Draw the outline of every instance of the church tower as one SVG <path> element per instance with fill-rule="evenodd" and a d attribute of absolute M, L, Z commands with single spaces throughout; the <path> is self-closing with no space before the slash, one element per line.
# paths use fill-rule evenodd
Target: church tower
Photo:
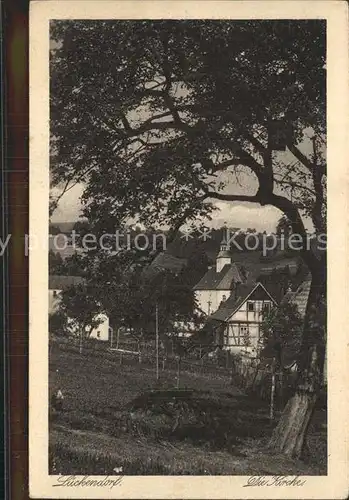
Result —
<path fill-rule="evenodd" d="M 219 273 L 223 268 L 226 264 L 232 265 L 231 264 L 231 256 L 229 252 L 229 246 L 227 242 L 227 238 L 224 234 L 220 246 L 220 251 L 216 259 L 216 272 Z"/>

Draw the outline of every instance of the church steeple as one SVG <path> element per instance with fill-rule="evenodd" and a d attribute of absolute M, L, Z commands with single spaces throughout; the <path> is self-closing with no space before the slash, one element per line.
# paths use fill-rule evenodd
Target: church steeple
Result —
<path fill-rule="evenodd" d="M 223 234 L 223 236 L 222 240 L 220 244 L 220 252 L 228 251 L 228 246 L 227 239 L 225 234 Z"/>
<path fill-rule="evenodd" d="M 220 246 L 220 251 L 216 259 L 216 272 L 220 272 L 226 264 L 232 265 L 231 264 L 231 256 L 229 251 L 229 247 L 226 228 L 223 232 L 223 237 Z"/>

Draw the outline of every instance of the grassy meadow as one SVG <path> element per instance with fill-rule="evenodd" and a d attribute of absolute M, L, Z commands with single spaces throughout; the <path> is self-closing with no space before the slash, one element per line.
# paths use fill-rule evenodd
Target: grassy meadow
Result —
<path fill-rule="evenodd" d="M 268 405 L 244 395 L 238 388 L 233 386 L 226 375 L 207 375 L 182 372 L 180 380 L 180 389 L 176 389 L 176 370 L 160 370 L 160 382 L 156 381 L 154 366 L 145 364 L 120 364 L 118 358 L 75 352 L 64 349 L 57 341 L 50 346 L 50 376 L 49 385 L 50 395 L 60 387 L 64 396 L 64 410 L 58 413 L 50 407 L 49 464 L 50 474 L 69 474 L 178 475 L 275 475 L 298 474 L 315 475 L 326 474 L 326 411 L 320 409 L 316 412 L 308 441 L 309 452 L 306 461 L 293 461 L 268 452 L 264 447 L 267 443 L 277 419 L 272 423 L 268 417 Z"/>

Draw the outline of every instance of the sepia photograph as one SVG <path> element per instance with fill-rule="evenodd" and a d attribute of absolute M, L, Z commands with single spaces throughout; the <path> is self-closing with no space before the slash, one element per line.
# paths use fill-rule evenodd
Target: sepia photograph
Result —
<path fill-rule="evenodd" d="M 57 16 L 54 10 L 47 23 L 47 115 L 50 119 L 42 140 L 47 141 L 46 176 L 38 193 L 46 189 L 46 202 L 34 215 L 47 226 L 42 234 L 29 234 L 28 252 L 41 250 L 46 268 L 40 281 L 47 292 L 42 307 L 46 361 L 45 374 L 47 453 L 41 459 L 57 491 L 105 487 L 116 499 L 127 476 L 246 476 L 240 486 L 269 487 L 265 498 L 296 498 L 310 478 L 329 475 L 328 362 L 328 237 L 327 183 L 328 163 L 328 22 L 325 16 L 252 16 L 201 16 L 149 16 L 133 17 Z M 31 203 L 36 203 L 33 184 Z"/>

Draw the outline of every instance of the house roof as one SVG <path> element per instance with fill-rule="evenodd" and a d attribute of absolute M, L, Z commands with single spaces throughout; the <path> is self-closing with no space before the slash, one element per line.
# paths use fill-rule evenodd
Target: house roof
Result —
<path fill-rule="evenodd" d="M 291 291 L 286 294 L 283 299 L 284 302 L 289 302 L 297 305 L 300 314 L 302 318 L 304 318 L 308 299 L 311 285 L 311 279 L 308 275 L 305 280 L 299 286 L 296 291 Z"/>
<path fill-rule="evenodd" d="M 50 275 L 49 278 L 49 289 L 52 290 L 63 290 L 72 286 L 86 283 L 86 280 L 84 278 L 77 276 L 72 276 L 54 275 Z"/>
<path fill-rule="evenodd" d="M 272 295 L 268 291 L 265 286 L 260 283 L 255 283 L 253 284 L 240 284 L 237 289 L 236 295 L 230 296 L 210 317 L 211 320 L 226 321 L 235 313 L 248 298 L 258 287 L 262 287 L 265 291 L 276 304 L 276 302 Z"/>
<path fill-rule="evenodd" d="M 160 252 L 151 263 L 151 267 L 159 269 L 167 269 L 172 271 L 177 272 L 181 271 L 187 264 L 187 259 L 183 258 L 179 258 L 172 255 L 168 253 Z"/>
<path fill-rule="evenodd" d="M 242 283 L 243 281 L 238 268 L 234 262 L 233 264 L 226 264 L 219 273 L 217 272 L 215 267 L 210 268 L 197 284 L 194 288 L 194 290 L 230 290 L 232 286 L 233 282 Z"/>
<path fill-rule="evenodd" d="M 151 262 L 148 266 L 144 268 L 144 275 L 150 276 L 162 271 L 167 270 L 176 273 L 178 273 L 184 269 L 187 264 L 187 259 L 181 259 L 170 254 L 171 253 L 160 252 Z"/>

